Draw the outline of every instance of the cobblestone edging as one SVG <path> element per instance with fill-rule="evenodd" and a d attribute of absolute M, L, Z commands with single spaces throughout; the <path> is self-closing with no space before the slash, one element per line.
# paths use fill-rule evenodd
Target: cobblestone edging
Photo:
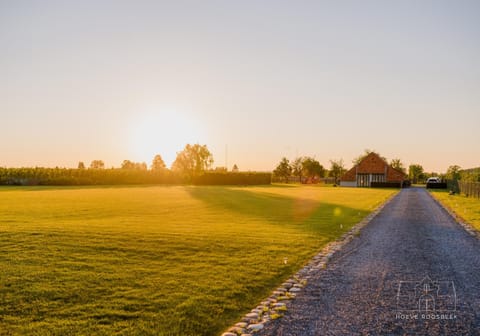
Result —
<path fill-rule="evenodd" d="M 294 299 L 297 295 L 307 283 L 312 274 L 326 267 L 328 262 L 334 254 L 356 237 L 363 228 L 399 193 L 395 193 L 361 221 L 355 225 L 350 230 L 335 241 L 328 244 L 315 256 L 310 261 L 310 262 L 275 290 L 273 291 L 271 295 L 248 313 L 237 323 L 220 336 L 250 336 L 254 333 L 264 328 L 265 324 L 272 320 L 282 317 L 284 313 L 288 308 L 288 301 Z"/>
<path fill-rule="evenodd" d="M 433 195 L 430 192 L 429 194 L 435 202 L 449 214 L 458 224 L 464 228 L 464 230 L 472 236 L 476 237 L 480 240 L 480 231 L 476 230 L 472 225 L 465 221 L 452 209 L 446 205 L 444 204 Z"/>

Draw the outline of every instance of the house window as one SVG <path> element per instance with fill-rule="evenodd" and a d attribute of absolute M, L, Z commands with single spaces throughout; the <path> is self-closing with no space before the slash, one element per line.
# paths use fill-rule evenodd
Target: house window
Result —
<path fill-rule="evenodd" d="M 370 174 L 357 174 L 357 186 L 360 187 L 369 187 L 370 185 Z"/>
<path fill-rule="evenodd" d="M 385 174 L 372 174 L 372 178 L 371 182 L 384 182 L 386 181 L 385 176 Z"/>
<path fill-rule="evenodd" d="M 372 181 L 373 182 L 384 182 L 386 181 L 385 174 L 367 174 L 363 173 L 361 174 L 357 174 L 357 186 L 360 187 L 370 187 Z"/>

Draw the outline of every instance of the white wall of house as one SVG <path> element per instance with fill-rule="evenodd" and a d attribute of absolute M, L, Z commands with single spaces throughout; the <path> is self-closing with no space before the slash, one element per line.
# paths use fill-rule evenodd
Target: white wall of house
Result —
<path fill-rule="evenodd" d="M 357 187 L 357 182 L 355 181 L 340 181 L 340 186 L 349 187 Z"/>

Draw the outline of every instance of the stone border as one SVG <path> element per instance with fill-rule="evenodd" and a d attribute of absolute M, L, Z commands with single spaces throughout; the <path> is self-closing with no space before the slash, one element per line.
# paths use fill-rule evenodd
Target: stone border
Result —
<path fill-rule="evenodd" d="M 453 220 L 461 226 L 462 226 L 465 231 L 472 236 L 477 238 L 480 239 L 480 231 L 476 230 L 472 225 L 467 222 L 459 215 L 452 209 L 445 204 L 442 203 L 442 202 L 429 192 L 427 191 L 431 198 L 444 210 L 451 216 Z"/>
<path fill-rule="evenodd" d="M 288 301 L 294 299 L 311 278 L 312 274 L 322 269 L 326 268 L 328 262 L 333 256 L 337 252 L 359 235 L 361 229 L 371 222 L 385 206 L 391 202 L 399 193 L 396 193 L 391 196 L 375 209 L 361 221 L 355 225 L 338 239 L 328 244 L 316 255 L 310 261 L 310 262 L 275 290 L 272 293 L 269 297 L 261 302 L 257 307 L 253 309 L 242 318 L 240 322 L 229 328 L 227 332 L 223 332 L 220 336 L 250 336 L 254 333 L 264 328 L 264 325 L 272 320 L 282 317 L 288 306 Z"/>

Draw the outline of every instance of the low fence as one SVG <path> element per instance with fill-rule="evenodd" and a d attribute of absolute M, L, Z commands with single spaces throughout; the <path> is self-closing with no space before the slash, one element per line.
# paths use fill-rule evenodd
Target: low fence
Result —
<path fill-rule="evenodd" d="M 458 182 L 460 193 L 465 194 L 468 198 L 469 196 L 471 197 L 480 198 L 480 182 L 472 182 L 458 181 Z"/>
<path fill-rule="evenodd" d="M 448 190 L 454 191 L 454 192 L 466 195 L 467 197 L 471 197 L 480 198 L 480 182 L 472 182 L 457 180 L 448 180 L 447 182 Z"/>

